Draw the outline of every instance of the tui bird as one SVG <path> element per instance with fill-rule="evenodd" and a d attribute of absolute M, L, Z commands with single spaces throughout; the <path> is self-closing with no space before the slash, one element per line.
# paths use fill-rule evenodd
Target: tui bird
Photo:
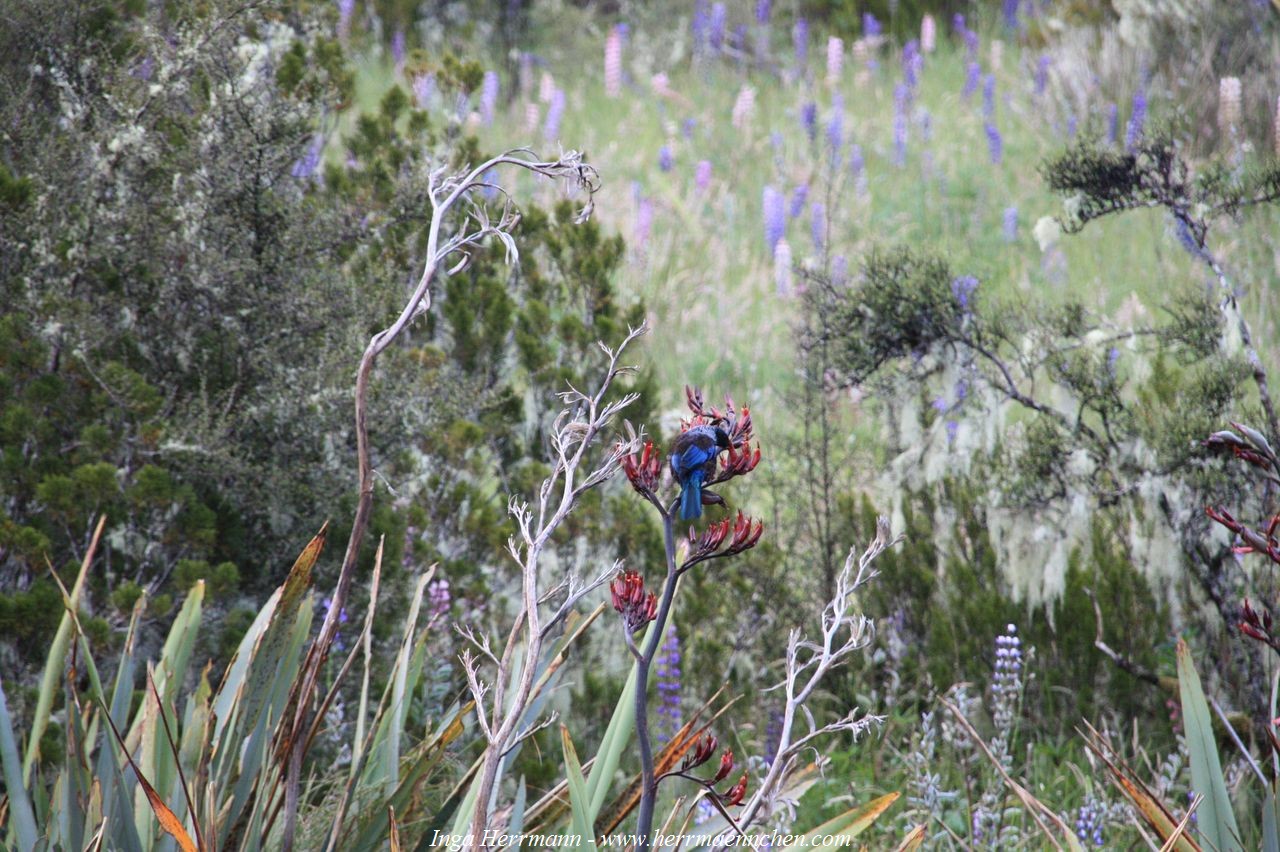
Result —
<path fill-rule="evenodd" d="M 691 520 L 701 517 L 703 497 L 702 488 L 704 482 L 715 475 L 718 454 L 732 445 L 728 434 L 721 426 L 698 425 L 688 429 L 680 434 L 673 443 L 670 455 L 670 465 L 677 483 L 681 486 L 680 507 L 681 520 Z"/>

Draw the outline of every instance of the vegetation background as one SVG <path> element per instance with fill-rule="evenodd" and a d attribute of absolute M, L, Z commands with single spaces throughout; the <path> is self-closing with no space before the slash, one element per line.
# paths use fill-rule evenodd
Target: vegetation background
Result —
<path fill-rule="evenodd" d="M 366 546 L 326 672 L 363 643 L 364 682 L 335 686 L 306 764 L 303 803 L 341 846 L 389 842 L 398 824 L 351 790 L 385 785 L 412 843 L 451 820 L 480 740 L 447 731 L 469 698 L 458 623 L 501 642 L 521 592 L 507 552 L 510 496 L 532 495 L 555 468 L 554 427 L 565 387 L 592 388 L 605 364 L 596 341 L 615 348 L 644 321 L 652 331 L 626 354 L 641 367 L 614 390 L 638 394 L 622 416 L 665 447 L 679 430 L 687 385 L 749 405 L 764 460 L 710 520 L 747 508 L 766 525 L 759 547 L 685 575 L 654 680 L 655 734 L 668 743 L 722 687 L 738 700 L 716 723 L 757 783 L 775 758 L 784 702 L 775 691 L 789 630 L 831 597 L 847 553 L 873 536 L 878 513 L 905 535 L 855 602 L 877 624 L 873 642 L 825 681 L 813 707 L 825 719 L 856 707 L 884 717 L 866 738 L 823 743 L 820 780 L 772 803 L 768 826 L 808 828 L 885 792 L 904 795 L 876 824 L 882 846 L 924 823 L 931 848 L 1039 848 L 1035 812 L 1000 777 L 1014 776 L 1090 846 L 1136 846 L 1150 829 L 1139 805 L 1103 780 L 1101 755 L 1079 731 L 1092 724 L 1179 821 L 1208 783 L 1193 776 L 1176 642 L 1183 636 L 1222 715 L 1223 777 L 1244 849 L 1266 835 L 1277 655 L 1239 632 L 1244 602 L 1273 613 L 1275 575 L 1204 508 L 1221 505 L 1262 526 L 1275 511 L 1276 483 L 1202 441 L 1238 421 L 1277 441 L 1263 374 L 1277 370 L 1280 8 L 1273 3 L 1187 4 L 1076 0 L 969 2 L 407 2 L 149 4 L 23 0 L 0 15 L 0 494 L 0 709 L 14 731 L 0 822 L 22 848 L 15 789 L 29 788 L 44 843 L 78 836 L 56 818 L 72 784 L 59 767 L 120 751 L 84 697 L 96 689 L 140 762 L 157 730 L 152 700 L 185 728 L 224 670 L 264 643 L 261 621 L 299 550 L 327 520 L 335 540 L 347 534 L 355 506 L 354 372 L 368 338 L 394 317 L 422 270 L 432 167 L 461 168 L 513 147 L 581 151 L 603 179 L 589 223 L 574 221 L 581 199 L 536 174 L 494 172 L 488 204 L 509 193 L 521 210 L 515 263 L 495 240 L 435 286 L 430 310 L 380 359 L 370 409 L 375 505 Z M 663 563 L 662 530 L 621 478 L 588 493 L 553 539 L 552 565 L 591 576 L 619 561 L 639 571 Z M 545 701 L 581 745 L 607 739 L 629 667 L 614 627 L 578 635 Z M 548 726 L 513 757 L 497 802 L 533 802 L 564 787 L 567 761 Z M 297 647 L 330 608 L 340 561 L 325 553 L 296 615 Z M 276 819 L 248 808 L 221 844 L 273 843 Z M 137 849 L 167 842 L 137 797 Z M 400 703 L 365 724 L 366 705 L 385 688 Z M 340 831 L 349 793 L 366 816 Z M 146 660 L 161 661 L 158 695 L 149 694 Z M 110 815 L 85 782 L 83 812 Z M 624 749 L 616 786 L 638 768 Z M 217 736 L 250 735 L 244 717 Z M 374 779 L 360 756 L 386 757 Z"/>

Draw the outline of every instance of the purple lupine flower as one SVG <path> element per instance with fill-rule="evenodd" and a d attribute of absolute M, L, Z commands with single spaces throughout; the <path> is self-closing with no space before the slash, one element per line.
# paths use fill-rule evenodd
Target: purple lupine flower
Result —
<path fill-rule="evenodd" d="M 972 59 L 977 57 L 980 45 L 980 40 L 977 32 L 971 29 L 965 31 L 964 35 L 964 39 L 968 56 Z"/>
<path fill-rule="evenodd" d="M 566 105 L 566 97 L 563 90 L 556 88 L 551 97 L 544 123 L 543 132 L 544 139 L 549 142 L 555 141 L 560 134 L 560 125 Z"/>
<path fill-rule="evenodd" d="M 986 74 L 983 79 L 983 108 L 982 112 L 984 119 L 989 121 L 994 118 L 995 108 L 995 87 L 996 83 L 994 74 Z"/>
<path fill-rule="evenodd" d="M 1010 206 L 1004 210 L 1002 221 L 1002 226 L 1004 238 L 1007 243 L 1015 243 L 1017 239 L 1019 213 L 1016 206 Z"/>
<path fill-rule="evenodd" d="M 652 200 L 648 198 L 641 198 L 637 206 L 633 237 L 633 244 L 640 251 L 644 250 L 651 234 L 654 215 L 654 209 Z"/>
<path fill-rule="evenodd" d="M 1186 220 L 1181 217 L 1176 217 L 1174 229 L 1176 238 L 1186 251 L 1194 258 L 1212 263 L 1212 259 L 1193 234 Z"/>
<path fill-rule="evenodd" d="M 1110 374 L 1114 377 L 1116 374 L 1116 368 L 1121 355 L 1119 348 L 1111 347 L 1108 352 L 1107 363 L 1107 368 Z"/>
<path fill-rule="evenodd" d="M 815 103 L 811 101 L 805 103 L 801 109 L 801 121 L 807 136 L 812 144 L 816 136 L 816 127 L 817 107 Z"/>
<path fill-rule="evenodd" d="M 673 153 L 669 145 L 663 145 L 659 150 L 659 166 L 662 172 L 670 172 L 674 166 L 674 158 Z"/>
<path fill-rule="evenodd" d="M 1117 141 L 1118 123 L 1118 105 L 1114 102 L 1107 105 L 1107 139 L 1108 143 L 1113 144 Z"/>
<path fill-rule="evenodd" d="M 919 74 L 923 64 L 923 58 L 920 52 L 919 41 L 914 39 L 907 42 L 903 48 L 901 60 L 904 81 L 909 88 L 914 90 L 918 83 Z"/>
<path fill-rule="evenodd" d="M 769 23 L 771 12 L 771 0 L 757 0 L 755 11 L 755 17 L 758 24 L 765 25 Z"/>
<path fill-rule="evenodd" d="M 1000 165 L 1002 161 L 1003 145 L 1002 138 L 996 125 L 992 122 L 988 121 L 984 127 L 988 142 L 990 162 L 994 165 Z"/>
<path fill-rule="evenodd" d="M 708 40 L 710 28 L 710 12 L 707 0 L 696 0 L 691 20 L 691 25 L 694 53 L 700 52 Z"/>
<path fill-rule="evenodd" d="M 953 419 L 947 419 L 945 422 L 945 429 L 949 445 L 954 445 L 957 436 L 959 424 L 957 420 Z"/>
<path fill-rule="evenodd" d="M 391 51 L 394 63 L 398 71 L 402 71 L 405 62 L 406 52 L 406 38 L 403 29 L 397 29 L 393 35 L 391 46 Z"/>
<path fill-rule="evenodd" d="M 880 36 L 882 33 L 882 26 L 876 17 L 872 14 L 868 12 L 863 14 L 863 31 L 864 37 L 873 38 Z"/>
<path fill-rule="evenodd" d="M 827 141 L 833 158 L 838 157 L 843 141 L 843 98 L 837 93 L 832 96 L 832 106 L 826 129 Z"/>
<path fill-rule="evenodd" d="M 931 407 L 938 413 L 944 413 L 948 410 L 949 405 L 944 397 L 940 396 L 934 399 L 931 403 Z"/>
<path fill-rule="evenodd" d="M 430 100 L 435 91 L 435 78 L 433 73 L 415 75 L 412 86 L 414 95 L 417 106 L 421 109 L 427 108 Z"/>
<path fill-rule="evenodd" d="M 713 3 L 709 24 L 709 42 L 713 50 L 719 50 L 723 48 L 727 15 L 725 4 L 721 2 Z"/>
<path fill-rule="evenodd" d="M 962 91 L 962 97 L 966 100 L 970 99 L 974 93 L 978 90 L 981 79 L 981 67 L 979 63 L 975 61 L 971 61 L 967 63 L 965 81 Z"/>
<path fill-rule="evenodd" d="M 992 716 L 998 735 L 1007 736 L 1012 728 L 1023 685 L 1021 642 L 1015 624 L 1008 624 L 1005 633 L 996 638 L 995 661 L 992 682 Z"/>
<path fill-rule="evenodd" d="M 1020 25 L 1019 16 L 1019 0 L 1003 0 L 1003 18 L 1006 28 L 1013 30 L 1018 29 Z"/>
<path fill-rule="evenodd" d="M 1095 795 L 1091 793 L 1086 797 L 1085 801 L 1078 809 L 1075 823 L 1077 836 L 1083 844 L 1092 842 L 1096 847 L 1102 847 L 1106 841 L 1103 833 L 1104 823 L 1104 807 Z"/>
<path fill-rule="evenodd" d="M 810 208 L 811 224 L 811 236 L 815 251 L 822 252 L 825 244 L 826 228 L 827 227 L 825 206 L 819 202 L 814 202 Z"/>
<path fill-rule="evenodd" d="M 1132 152 L 1142 137 L 1147 109 L 1147 100 L 1145 90 L 1141 87 L 1134 93 L 1131 115 L 1126 128 L 1125 146 L 1127 151 Z"/>
<path fill-rule="evenodd" d="M 968 390 L 968 382 L 964 379 L 959 379 L 954 386 L 954 392 L 957 405 L 961 403 L 967 398 Z"/>
<path fill-rule="evenodd" d="M 451 598 L 450 585 L 448 579 L 442 578 L 430 582 L 427 589 L 428 609 L 429 616 L 433 618 L 441 618 L 449 612 L 451 604 Z"/>
<path fill-rule="evenodd" d="M 793 191 L 790 203 L 789 218 L 794 219 L 798 217 L 803 211 L 808 199 L 809 187 L 807 183 L 797 185 Z"/>
<path fill-rule="evenodd" d="M 772 186 L 767 185 L 764 189 L 762 199 L 764 230 L 766 245 L 771 258 L 774 254 L 777 243 L 783 238 L 786 228 L 786 215 L 782 194 Z"/>
<path fill-rule="evenodd" d="M 667 638 L 656 661 L 655 671 L 656 687 L 660 697 L 657 713 L 658 718 L 657 733 L 669 740 L 681 727 L 681 693 L 682 689 L 681 650 L 678 635 L 673 625 L 669 630 Z"/>
<path fill-rule="evenodd" d="M 349 34 L 351 21 L 355 5 L 355 0 L 337 0 L 337 4 L 339 12 L 339 18 L 338 33 L 340 39 L 345 40 Z"/>
<path fill-rule="evenodd" d="M 494 119 L 499 93 L 499 77 L 496 71 L 487 71 L 484 75 L 481 88 L 480 103 L 480 111 L 484 125 L 492 125 Z"/>
<path fill-rule="evenodd" d="M 624 21 L 615 25 L 614 29 L 617 33 L 624 45 L 629 41 L 630 25 Z"/>
<path fill-rule="evenodd" d="M 833 258 L 831 277 L 832 283 L 838 287 L 842 287 L 848 283 L 849 276 L 848 263 L 847 258 L 842 254 L 838 254 Z"/>
<path fill-rule="evenodd" d="M 909 90 L 903 82 L 895 85 L 894 98 L 893 135 L 894 149 L 894 164 L 900 167 L 905 165 L 907 149 L 908 133 L 907 111 L 909 98 Z"/>
<path fill-rule="evenodd" d="M 299 179 L 313 178 L 319 183 L 320 177 L 317 171 L 324 145 L 324 138 L 322 134 L 317 133 L 306 152 L 293 166 L 291 170 L 292 177 Z"/>
<path fill-rule="evenodd" d="M 977 277 L 965 275 L 955 279 L 950 283 L 953 295 L 961 309 L 967 311 L 970 305 L 971 298 L 979 285 Z"/>
<path fill-rule="evenodd" d="M 1068 138 L 1073 140 L 1076 136 L 1078 131 L 1078 120 L 1074 112 L 1068 113 L 1066 129 Z"/>
<path fill-rule="evenodd" d="M 622 84 L 622 52 L 623 42 L 620 25 L 611 28 L 606 38 L 604 57 L 604 86 L 607 97 L 617 97 L 621 94 Z"/>
<path fill-rule="evenodd" d="M 682 134 L 686 140 L 692 140 L 697 126 L 697 120 L 692 117 L 688 117 L 682 123 Z"/>
<path fill-rule="evenodd" d="M 695 184 L 700 192 L 705 192 L 708 188 L 710 184 L 712 176 L 712 163 L 708 160 L 702 160 L 697 163 L 695 170 Z"/>
<path fill-rule="evenodd" d="M 804 68 L 807 64 L 807 53 L 809 38 L 809 26 L 806 18 L 798 17 L 795 22 L 792 32 L 795 60 L 797 67 Z"/>
<path fill-rule="evenodd" d="M 1044 95 L 1046 91 L 1048 82 L 1048 74 L 1051 63 L 1051 58 L 1047 55 L 1041 55 L 1038 61 L 1034 78 L 1034 92 L 1037 97 Z"/>
<path fill-rule="evenodd" d="M 855 194 L 859 197 L 866 197 L 868 189 L 868 179 L 865 168 L 865 162 L 861 146 L 855 143 L 851 149 L 849 164 L 850 171 L 854 180 Z"/>

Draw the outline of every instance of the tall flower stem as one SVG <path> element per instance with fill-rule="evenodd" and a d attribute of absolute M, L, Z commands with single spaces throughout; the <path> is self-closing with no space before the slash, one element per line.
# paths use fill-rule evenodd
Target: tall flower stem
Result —
<path fill-rule="evenodd" d="M 638 852 L 648 852 L 656 802 L 657 784 L 651 739 L 648 722 L 647 693 L 650 668 L 665 633 L 678 579 L 674 532 L 674 517 L 659 506 L 662 515 L 667 572 L 658 613 L 651 625 L 643 651 L 637 655 L 637 686 L 635 696 L 635 721 L 640 752 L 642 773 L 641 795 L 637 818 Z"/>

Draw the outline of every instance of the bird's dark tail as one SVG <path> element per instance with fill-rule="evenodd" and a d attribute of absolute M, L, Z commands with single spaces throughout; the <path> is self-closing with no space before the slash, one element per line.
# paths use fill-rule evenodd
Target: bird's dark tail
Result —
<path fill-rule="evenodd" d="M 702 517 L 702 470 L 695 470 L 686 482 L 681 494 L 681 501 L 680 516 L 682 520 L 692 520 Z"/>

